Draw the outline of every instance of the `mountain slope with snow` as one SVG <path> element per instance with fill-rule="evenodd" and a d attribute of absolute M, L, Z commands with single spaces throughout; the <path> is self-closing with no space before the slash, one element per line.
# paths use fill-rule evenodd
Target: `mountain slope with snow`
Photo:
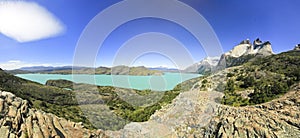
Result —
<path fill-rule="evenodd" d="M 205 58 L 199 62 L 192 65 L 185 69 L 184 72 L 193 73 L 205 74 L 206 72 L 210 72 L 214 70 L 214 69 L 217 65 L 219 61 L 220 57 L 207 57 Z"/>

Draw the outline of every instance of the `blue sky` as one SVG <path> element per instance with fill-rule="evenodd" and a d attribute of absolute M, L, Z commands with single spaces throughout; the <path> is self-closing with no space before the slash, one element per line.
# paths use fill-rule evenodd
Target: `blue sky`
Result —
<path fill-rule="evenodd" d="M 262 1 L 258 0 L 185 0 L 181 1 L 189 5 L 202 15 L 207 20 L 214 30 L 221 44 L 223 51 L 227 51 L 244 39 L 254 40 L 258 37 L 265 41 L 269 40 L 272 44 L 273 51 L 276 53 L 292 49 L 296 44 L 300 43 L 300 19 L 299 17 L 300 9 L 298 8 L 300 1 L 296 0 L 266 0 Z M 73 57 L 77 42 L 86 25 L 100 12 L 112 5 L 119 2 L 118 0 L 62 0 L 35 0 L 25 2 L 33 2 L 46 9 L 59 20 L 64 29 L 61 33 L 51 37 L 34 41 L 25 42 L 21 42 L 0 33 L 0 67 L 10 69 L 13 67 L 36 65 L 71 65 L 73 61 Z M 98 53 L 98 57 L 96 61 L 96 66 L 111 66 L 114 57 L 118 49 L 129 39 L 142 33 L 151 32 L 158 32 L 170 35 L 180 41 L 191 54 L 195 63 L 206 56 L 204 49 L 202 47 L 189 31 L 175 23 L 166 20 L 154 18 L 145 18 L 131 21 L 120 26 L 106 39 Z M 172 67 L 172 62 L 164 57 L 156 54 L 149 54 L 141 57 L 135 61 L 135 65 L 158 66 L 167 66 Z M 165 9 L 157 9 L 163 13 Z M 180 57 L 180 50 L 178 54 Z"/>

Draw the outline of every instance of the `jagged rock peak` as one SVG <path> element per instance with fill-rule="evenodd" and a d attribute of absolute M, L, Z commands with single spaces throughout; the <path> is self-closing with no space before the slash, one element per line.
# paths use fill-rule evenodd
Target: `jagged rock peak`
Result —
<path fill-rule="evenodd" d="M 253 44 L 251 44 L 249 39 L 244 40 L 233 48 L 232 50 L 226 53 L 225 54 L 225 55 L 233 57 L 239 57 L 244 55 L 255 54 L 263 55 L 265 56 L 273 54 L 272 47 L 271 48 L 271 43 L 269 41 L 263 42 L 258 38 L 255 40 L 254 40 Z"/>
<path fill-rule="evenodd" d="M 233 49 L 227 52 L 222 55 L 217 66 L 217 69 L 220 70 L 228 67 L 240 65 L 243 63 L 244 63 L 257 56 L 266 56 L 274 54 L 271 46 L 271 43 L 268 41 L 264 42 L 257 38 L 258 39 L 254 40 L 253 44 L 251 44 L 249 39 L 243 41 L 237 45 L 233 47 Z"/>
<path fill-rule="evenodd" d="M 262 43 L 262 42 L 258 37 L 253 43 L 255 49 L 255 46 L 261 45 Z"/>
<path fill-rule="evenodd" d="M 300 44 L 297 44 L 294 49 L 295 50 L 300 50 Z"/>
<path fill-rule="evenodd" d="M 242 44 L 250 44 L 250 40 L 249 39 L 245 39 L 247 40 L 243 40 L 242 42 L 239 43 Z"/>
<path fill-rule="evenodd" d="M 273 53 L 273 49 L 272 51 L 271 43 L 268 41 L 264 42 L 263 43 L 259 45 L 255 45 L 254 48 L 254 54 L 266 56 L 274 54 Z"/>

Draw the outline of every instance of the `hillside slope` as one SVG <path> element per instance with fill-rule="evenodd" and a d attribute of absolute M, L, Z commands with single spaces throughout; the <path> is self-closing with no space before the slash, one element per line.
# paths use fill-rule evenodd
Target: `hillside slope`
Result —
<path fill-rule="evenodd" d="M 83 113 L 78 106 L 75 93 L 71 91 L 50 86 L 46 86 L 30 81 L 23 79 L 7 73 L 0 69 L 0 90 L 10 92 L 19 97 L 23 99 L 28 101 L 31 106 L 37 109 L 40 109 L 46 112 L 55 114 L 55 115 L 69 119 L 75 122 L 82 122 L 88 128 L 93 128 L 92 124 L 87 120 Z"/>
<path fill-rule="evenodd" d="M 222 103 L 229 105 L 237 106 L 241 106 L 257 104 L 263 103 L 279 97 L 287 92 L 292 86 L 300 81 L 300 51 L 289 51 L 274 55 L 263 58 L 258 58 L 242 66 L 238 67 L 233 71 L 227 74 L 227 78 L 225 90 L 225 96 L 222 100 Z"/>
<path fill-rule="evenodd" d="M 140 90 L 126 89 L 107 86 L 100 86 L 85 84 L 79 84 L 64 80 L 51 80 L 47 82 L 47 85 L 43 85 L 30 81 L 19 78 L 0 70 L 0 90 L 6 91 L 10 91 L 18 97 L 28 100 L 29 104 L 33 107 L 69 120 L 76 122 L 82 122 L 85 127 L 91 129 L 99 128 L 105 130 L 118 130 L 131 121 L 140 122 L 147 121 L 154 112 L 163 106 L 170 103 L 185 87 L 189 87 L 189 85 L 183 85 L 185 86 L 178 85 L 172 90 L 164 92 L 158 92 L 147 90 Z M 160 99 L 156 98 L 160 96 Z M 97 109 L 94 107 L 100 107 Z"/>
<path fill-rule="evenodd" d="M 124 137 L 128 136 L 133 137 L 208 137 L 223 137 L 228 138 L 233 137 L 238 138 L 243 137 L 247 138 L 258 137 L 268 137 L 281 138 L 290 137 L 295 138 L 300 137 L 300 123 L 299 119 L 300 113 L 300 84 L 297 78 L 299 69 L 298 60 L 300 51 L 290 51 L 285 53 L 257 59 L 252 62 L 242 66 L 228 68 L 206 77 L 198 79 L 193 85 L 192 89 L 186 91 L 181 93 L 173 100 L 171 104 L 164 107 L 153 115 L 149 121 L 141 123 L 128 123 L 121 131 L 106 131 L 105 133 L 110 136 Z M 275 96 L 260 104 L 256 103 L 242 107 L 237 107 L 220 104 L 224 90 L 226 95 L 227 88 L 227 81 L 233 78 L 235 74 L 239 74 L 239 70 L 244 69 L 253 64 L 259 65 L 254 67 L 262 72 L 274 72 L 270 74 L 280 73 L 279 76 L 287 76 L 294 79 L 287 90 L 280 93 L 273 93 Z M 287 83 L 285 79 L 277 78 L 270 78 L 281 83 Z M 259 96 L 263 97 L 267 91 L 260 91 Z M 252 86 L 244 85 L 249 89 L 253 89 Z M 245 73 L 256 73 L 254 70 Z M 283 64 L 289 67 L 284 69 Z M 272 77 L 279 77 L 277 75 Z M 242 89 L 236 89 L 237 91 Z"/>
<path fill-rule="evenodd" d="M 219 82 L 214 82 L 208 91 L 201 91 L 197 88 L 191 89 L 191 91 L 184 92 L 174 99 L 170 105 L 164 107 L 153 115 L 149 121 L 140 123 L 129 123 L 124 128 L 119 131 L 105 131 L 105 134 L 112 137 L 164 137 L 168 138 L 179 137 L 210 137 L 239 138 L 266 137 L 283 138 L 287 137 L 296 138 L 300 136 L 300 123 L 299 119 L 300 113 L 300 85 L 293 87 L 290 92 L 281 97 L 270 102 L 253 106 L 239 107 L 235 107 L 219 104 L 217 99 L 222 97 L 222 93 L 216 91 Z M 213 75 L 206 79 L 210 81 L 213 79 L 224 81 L 222 77 L 232 70 L 226 70 Z"/>

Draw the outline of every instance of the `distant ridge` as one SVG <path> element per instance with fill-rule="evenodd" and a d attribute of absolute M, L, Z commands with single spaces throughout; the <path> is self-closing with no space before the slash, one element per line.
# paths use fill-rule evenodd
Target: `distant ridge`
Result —
<path fill-rule="evenodd" d="M 174 68 L 160 67 L 148 67 L 149 70 L 155 70 L 165 72 L 177 72 L 181 70 Z"/>
<path fill-rule="evenodd" d="M 18 69 L 18 70 L 29 71 L 33 72 L 38 71 L 47 71 L 62 70 L 70 70 L 74 69 L 77 70 L 86 68 L 88 67 L 81 67 L 65 66 L 60 67 L 46 66 L 34 66 L 30 67 L 23 67 Z"/>
<path fill-rule="evenodd" d="M 205 58 L 199 62 L 192 65 L 188 67 L 184 70 L 184 72 L 193 73 L 205 74 L 205 73 L 213 71 L 217 65 L 219 61 L 220 57 L 207 57 Z"/>
<path fill-rule="evenodd" d="M 32 73 L 51 74 L 73 74 L 71 73 L 80 74 L 103 74 L 110 75 L 108 74 L 121 75 L 135 75 L 140 76 L 157 75 L 161 75 L 164 73 L 160 70 L 152 70 L 147 68 L 143 66 L 135 67 L 130 67 L 122 65 L 118 66 L 116 66 L 111 68 L 105 67 L 91 68 L 93 67 L 81 67 L 75 66 L 77 67 L 69 66 L 56 67 L 48 66 L 41 66 L 25 67 L 18 69 L 5 71 L 12 74 L 23 74 Z"/>

